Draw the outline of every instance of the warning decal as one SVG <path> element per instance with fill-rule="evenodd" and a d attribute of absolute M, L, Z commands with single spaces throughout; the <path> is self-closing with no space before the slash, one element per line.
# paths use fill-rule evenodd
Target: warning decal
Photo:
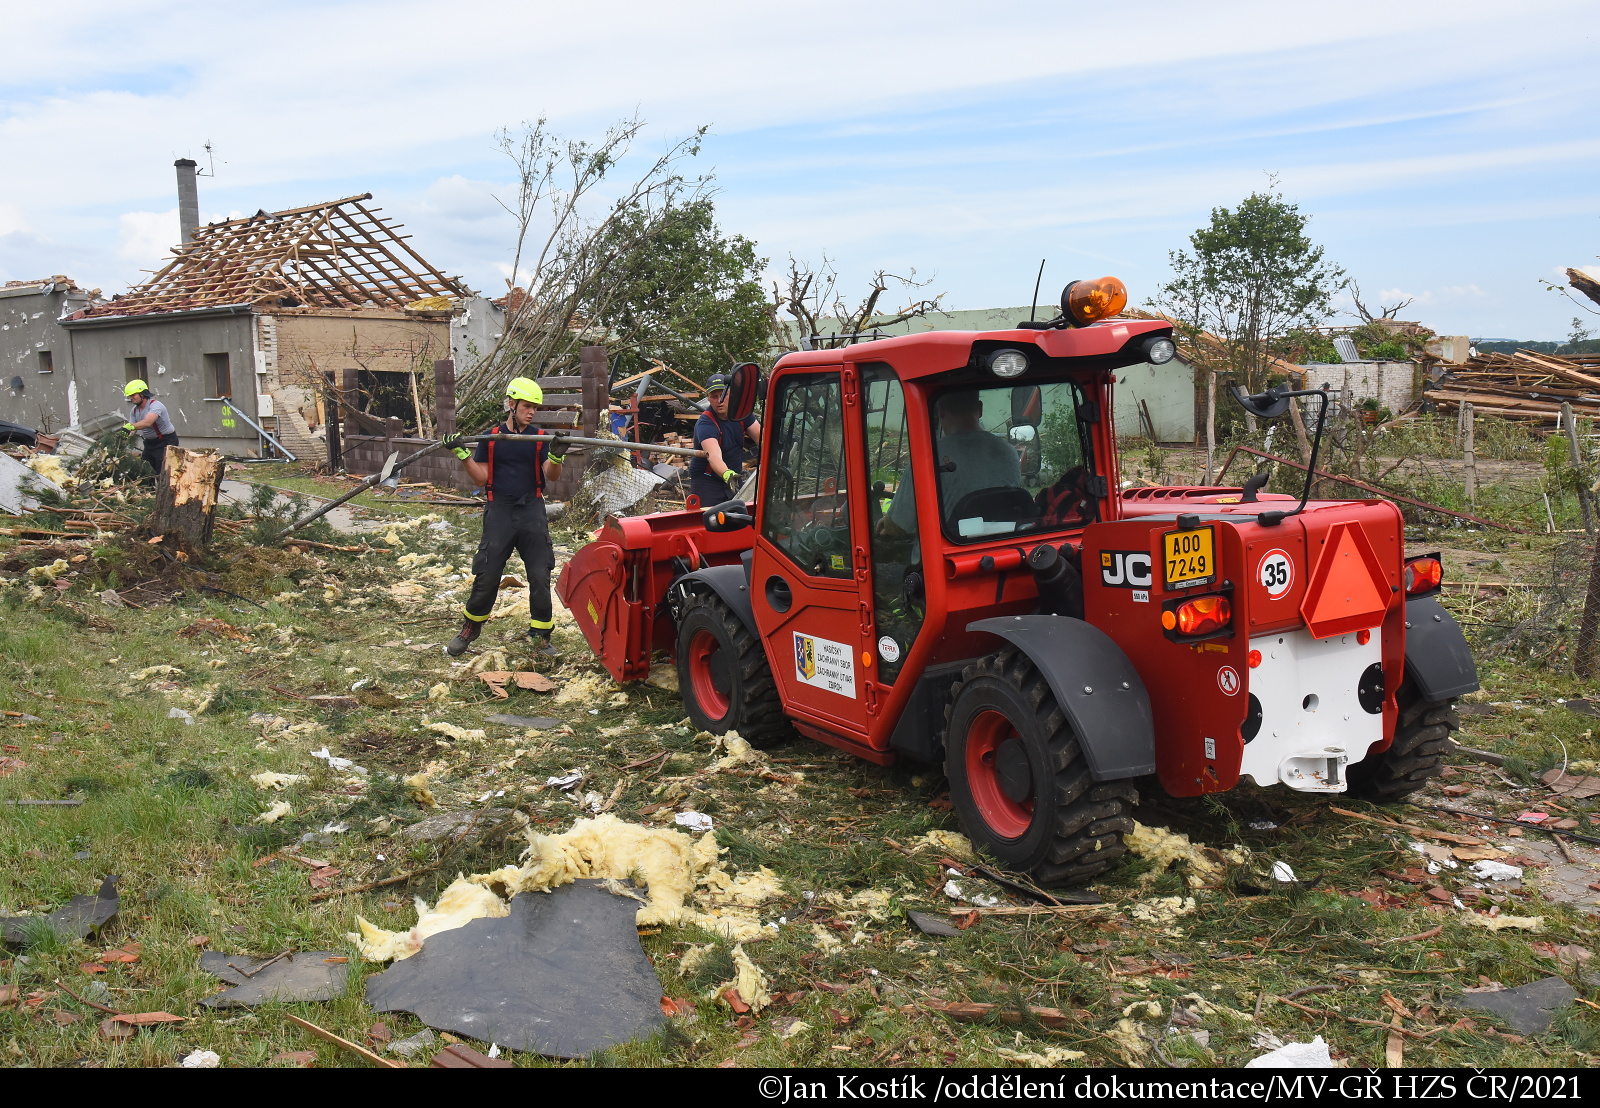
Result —
<path fill-rule="evenodd" d="M 803 683 L 852 698 L 856 698 L 853 652 L 846 644 L 794 632 L 795 675 Z"/>
<path fill-rule="evenodd" d="M 1232 666 L 1224 666 L 1219 669 L 1217 677 L 1219 687 L 1224 694 L 1232 696 L 1238 692 L 1240 687 L 1240 680 L 1238 672 Z"/>

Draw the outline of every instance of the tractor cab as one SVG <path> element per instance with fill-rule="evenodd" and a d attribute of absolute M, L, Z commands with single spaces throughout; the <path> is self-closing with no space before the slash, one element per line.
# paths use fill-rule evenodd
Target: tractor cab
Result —
<path fill-rule="evenodd" d="M 903 756 L 944 766 L 961 826 L 980 848 L 1041 881 L 1068 884 L 1092 879 L 1123 853 L 1139 778 L 1154 776 L 1175 796 L 1228 790 L 1242 778 L 1308 791 L 1405 795 L 1434 773 L 1455 718 L 1449 701 L 1477 684 L 1461 632 L 1430 596 L 1439 574 L 1404 561 L 1399 511 L 1385 501 L 1293 501 L 1246 488 L 1119 490 L 1111 389 L 1119 368 L 1173 358 L 1170 323 L 1116 318 L 1127 295 L 1110 277 L 1068 286 L 1058 319 L 1002 331 L 925 333 L 783 355 L 766 381 L 757 499 L 609 521 L 562 571 L 557 592 L 617 680 L 644 678 L 658 652 L 673 655 L 689 718 L 713 734 L 735 729 L 758 747 L 801 734 L 883 765 Z M 1282 414 L 1290 400 L 1279 391 L 1243 399 L 1263 419 Z M 754 367 L 746 367 L 730 407 L 755 404 Z"/>

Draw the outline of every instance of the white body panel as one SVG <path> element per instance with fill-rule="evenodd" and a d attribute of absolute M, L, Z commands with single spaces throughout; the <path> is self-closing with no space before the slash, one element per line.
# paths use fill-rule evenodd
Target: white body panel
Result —
<path fill-rule="evenodd" d="M 1245 745 L 1240 772 L 1262 786 L 1280 783 L 1300 791 L 1343 792 L 1346 788 L 1344 766 L 1364 759 L 1369 748 L 1383 738 L 1383 715 L 1366 712 L 1359 703 L 1357 689 L 1363 671 L 1381 660 L 1381 632 L 1376 628 L 1367 644 L 1359 644 L 1355 633 L 1318 640 L 1304 629 L 1252 638 L 1250 648 L 1261 651 L 1261 665 L 1249 670 L 1248 689 L 1262 705 L 1262 723 L 1255 737 Z"/>

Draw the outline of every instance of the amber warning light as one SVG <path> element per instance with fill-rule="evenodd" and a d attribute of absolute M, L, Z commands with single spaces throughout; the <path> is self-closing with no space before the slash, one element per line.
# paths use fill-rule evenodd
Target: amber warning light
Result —
<path fill-rule="evenodd" d="M 1116 277 L 1108 276 L 1095 280 L 1081 280 L 1073 282 L 1063 291 L 1061 305 L 1062 314 L 1077 324 L 1086 325 L 1115 316 L 1127 306 L 1128 294 L 1125 284 Z"/>
<path fill-rule="evenodd" d="M 1417 596 L 1437 590 L 1442 585 L 1442 562 L 1436 554 L 1411 559 L 1406 563 L 1404 573 L 1404 588 L 1407 596 Z"/>
<path fill-rule="evenodd" d="M 1170 631 L 1175 630 L 1178 634 L 1188 636 L 1208 633 L 1226 627 L 1231 617 L 1231 605 L 1227 598 L 1219 596 L 1209 596 L 1186 601 L 1175 609 L 1162 612 L 1162 626 Z"/>

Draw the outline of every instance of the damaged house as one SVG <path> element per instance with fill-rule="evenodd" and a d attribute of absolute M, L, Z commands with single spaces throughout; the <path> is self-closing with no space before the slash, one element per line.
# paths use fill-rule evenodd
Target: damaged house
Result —
<path fill-rule="evenodd" d="M 45 279 L 10 281 L 0 288 L 0 389 L 0 419 L 50 433 L 80 420 L 70 333 L 61 325 L 61 320 L 98 302 L 99 290 L 84 290 L 67 276 L 57 275 Z"/>
<path fill-rule="evenodd" d="M 265 431 L 302 462 L 327 460 L 321 433 L 329 385 L 355 372 L 363 409 L 379 419 L 394 417 L 415 427 L 431 382 L 433 361 L 450 357 L 452 317 L 469 292 L 459 278 L 448 277 L 422 258 L 365 194 L 299 208 L 197 226 L 193 163 L 177 163 L 184 240 L 170 261 L 147 282 L 108 301 L 83 307 L 64 318 L 80 415 L 122 409 L 124 383 L 143 378 L 171 410 L 184 445 L 242 455 L 259 454 Z"/>

